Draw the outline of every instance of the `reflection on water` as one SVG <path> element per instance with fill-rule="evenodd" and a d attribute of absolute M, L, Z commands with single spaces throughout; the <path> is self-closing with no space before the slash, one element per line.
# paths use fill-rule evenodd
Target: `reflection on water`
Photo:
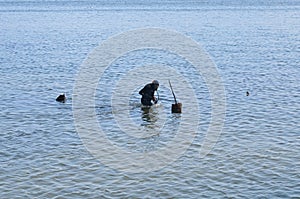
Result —
<path fill-rule="evenodd" d="M 155 124 L 158 119 L 158 110 L 154 108 L 148 107 L 141 107 L 141 116 L 143 123 L 140 125 L 142 126 L 150 128 L 154 128 Z"/>

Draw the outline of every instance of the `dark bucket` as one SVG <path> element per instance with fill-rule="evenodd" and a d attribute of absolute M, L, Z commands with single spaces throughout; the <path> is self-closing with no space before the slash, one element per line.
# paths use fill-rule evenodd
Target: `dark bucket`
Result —
<path fill-rule="evenodd" d="M 182 103 L 175 103 L 177 104 L 172 104 L 172 113 L 182 113 Z"/>

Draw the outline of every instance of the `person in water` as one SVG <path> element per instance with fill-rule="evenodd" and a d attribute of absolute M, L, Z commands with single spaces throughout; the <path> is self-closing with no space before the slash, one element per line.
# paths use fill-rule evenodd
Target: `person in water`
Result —
<path fill-rule="evenodd" d="M 146 106 L 150 106 L 154 104 L 151 101 L 151 100 L 156 104 L 158 100 L 155 98 L 154 94 L 157 90 L 159 86 L 159 82 L 157 80 L 153 80 L 152 83 L 150 83 L 144 86 L 144 88 L 139 91 L 139 94 L 142 95 L 141 102 L 142 104 Z"/>

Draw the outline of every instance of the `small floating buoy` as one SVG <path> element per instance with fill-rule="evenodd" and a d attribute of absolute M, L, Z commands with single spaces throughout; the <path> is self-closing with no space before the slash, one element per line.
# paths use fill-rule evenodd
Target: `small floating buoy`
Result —
<path fill-rule="evenodd" d="M 246 95 L 247 96 L 251 95 L 250 94 L 247 90 Z"/>
<path fill-rule="evenodd" d="M 63 95 L 59 95 L 56 99 L 56 101 L 63 103 L 65 103 L 66 99 L 66 98 L 65 94 L 61 94 Z"/>
<path fill-rule="evenodd" d="M 175 101 L 175 104 L 172 104 L 172 107 L 171 112 L 174 113 L 182 113 L 182 103 L 177 103 L 177 101 L 173 90 L 171 84 L 170 80 L 169 79 L 169 84 Z"/>

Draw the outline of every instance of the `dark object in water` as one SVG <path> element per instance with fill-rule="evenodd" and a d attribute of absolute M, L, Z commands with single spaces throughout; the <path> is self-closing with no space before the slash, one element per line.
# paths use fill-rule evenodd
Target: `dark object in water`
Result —
<path fill-rule="evenodd" d="M 247 90 L 246 95 L 247 96 L 251 95 L 250 94 Z"/>
<path fill-rule="evenodd" d="M 65 103 L 66 99 L 66 98 L 65 94 L 61 94 L 63 95 L 59 95 L 56 99 L 56 101 L 63 103 Z"/>
<path fill-rule="evenodd" d="M 182 111 L 181 112 L 182 108 L 182 104 L 180 103 L 175 103 L 177 104 L 172 104 L 172 113 L 181 113 Z"/>
<path fill-rule="evenodd" d="M 172 113 L 182 113 L 182 103 L 177 103 L 177 101 L 173 90 L 171 84 L 170 80 L 169 79 L 169 84 L 175 101 L 175 104 L 172 104 L 172 110 L 171 108 Z"/>

